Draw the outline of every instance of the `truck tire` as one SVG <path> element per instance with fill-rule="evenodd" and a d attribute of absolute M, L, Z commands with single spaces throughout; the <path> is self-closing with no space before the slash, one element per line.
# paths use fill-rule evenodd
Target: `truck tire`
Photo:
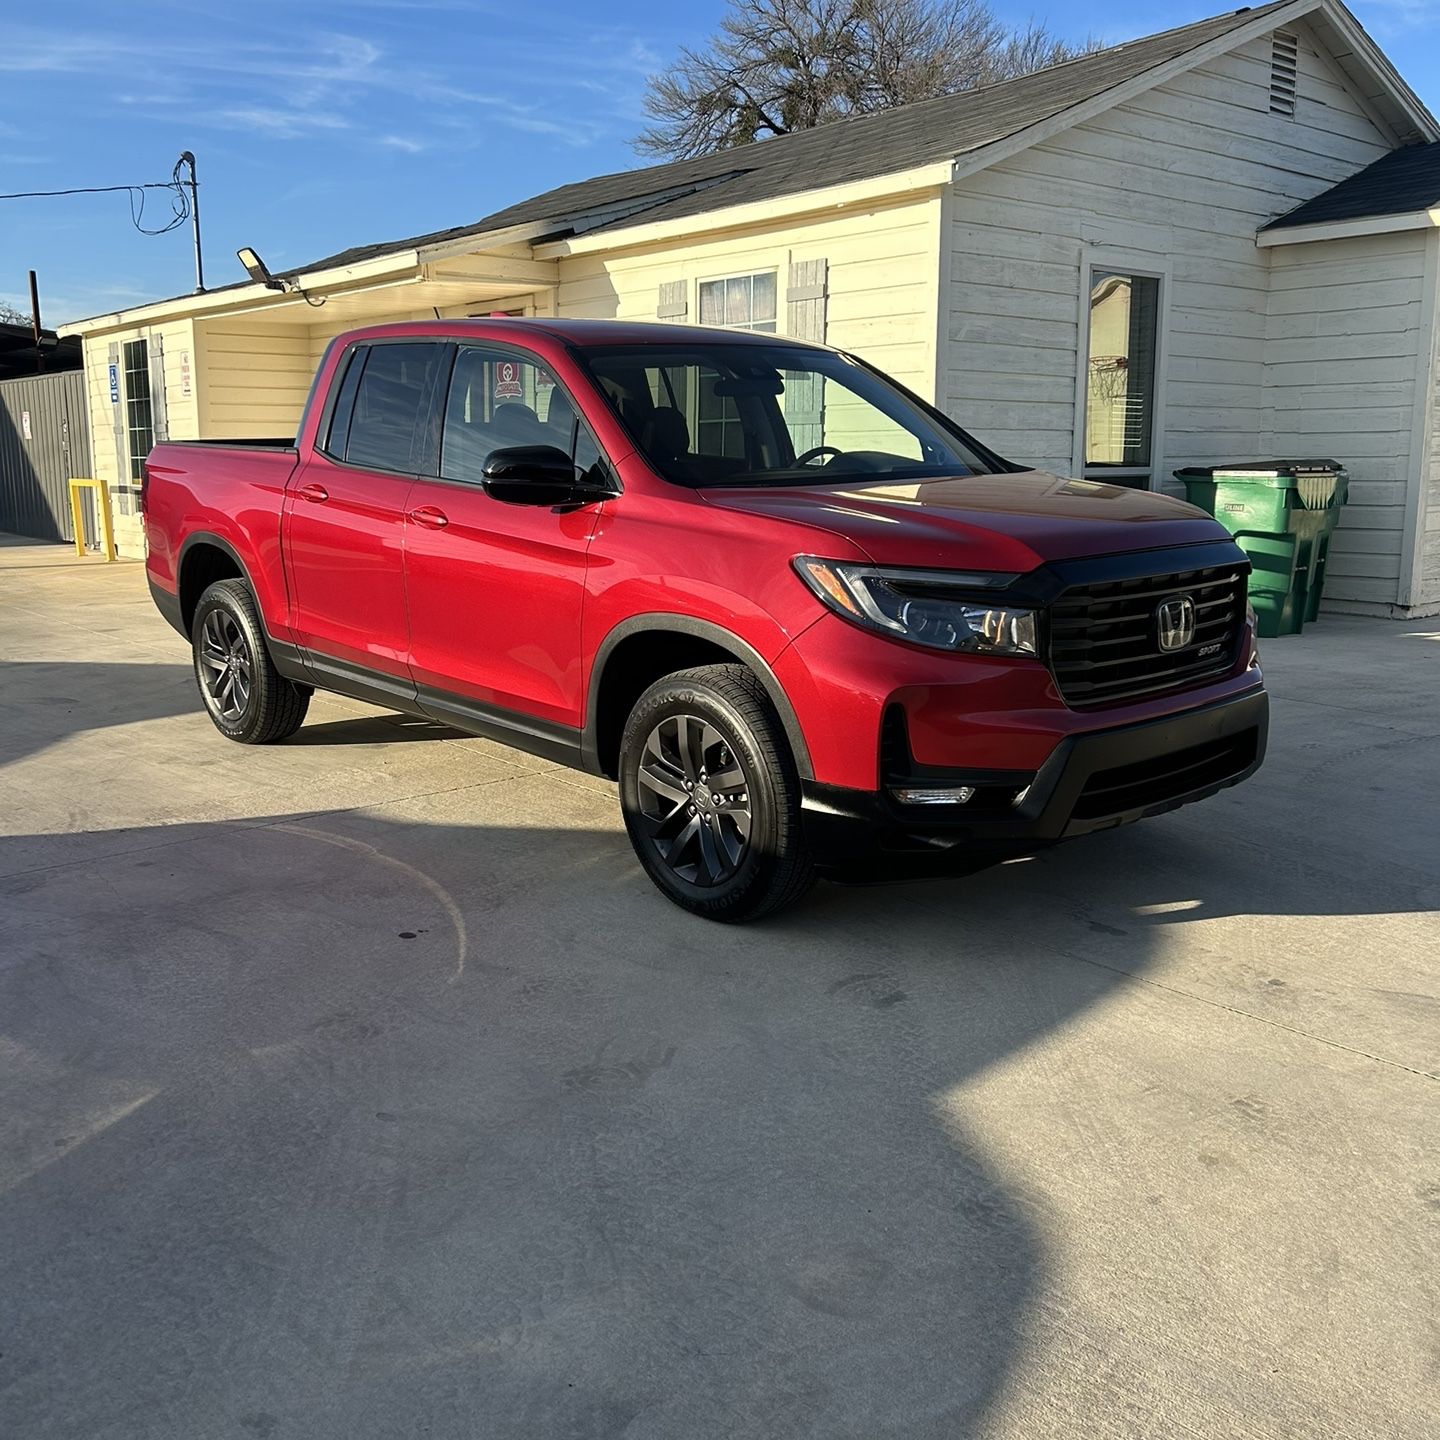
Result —
<path fill-rule="evenodd" d="M 299 729 L 304 720 L 312 691 L 279 675 L 269 655 L 255 600 L 244 580 L 226 579 L 208 586 L 197 603 L 192 626 L 192 646 L 195 675 L 205 707 L 216 728 L 229 739 L 244 744 L 266 744 L 285 739 Z"/>
<path fill-rule="evenodd" d="M 743 664 L 702 666 L 666 676 L 648 688 L 631 711 L 621 739 L 618 769 L 622 815 L 640 863 L 661 892 L 682 908 L 716 921 L 739 923 L 770 915 L 800 900 L 815 880 L 815 867 L 801 827 L 799 777 L 780 722 L 762 685 Z"/>

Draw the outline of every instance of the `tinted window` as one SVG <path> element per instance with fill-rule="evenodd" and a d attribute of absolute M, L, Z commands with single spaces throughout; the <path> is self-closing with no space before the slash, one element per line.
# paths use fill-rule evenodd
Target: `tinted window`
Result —
<path fill-rule="evenodd" d="M 356 347 L 345 360 L 342 376 L 336 396 L 326 440 L 323 449 L 337 458 L 343 458 L 345 446 L 355 401 L 355 396 L 368 354 L 367 347 Z"/>
<path fill-rule="evenodd" d="M 545 366 L 507 351 L 480 346 L 460 346 L 457 353 L 445 409 L 440 468 L 443 478 L 479 483 L 485 462 L 493 450 L 518 446 L 550 445 L 561 449 L 587 471 L 600 460 L 599 451 L 565 393 Z"/>
<path fill-rule="evenodd" d="M 344 458 L 349 464 L 405 472 L 416 468 L 414 453 L 418 422 L 428 398 L 429 389 L 445 347 L 436 343 L 404 343 L 372 345 L 358 384 Z"/>

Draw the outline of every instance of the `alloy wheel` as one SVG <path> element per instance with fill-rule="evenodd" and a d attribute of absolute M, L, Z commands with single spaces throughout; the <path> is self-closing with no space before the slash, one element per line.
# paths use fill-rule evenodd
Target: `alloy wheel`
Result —
<path fill-rule="evenodd" d="M 749 849 L 752 820 L 749 779 L 742 764 L 719 730 L 699 716 L 682 714 L 665 717 L 652 729 L 644 745 L 637 776 L 641 822 L 657 854 L 677 877 L 698 887 L 715 887 L 735 876 Z"/>
<path fill-rule="evenodd" d="M 201 679 L 211 706 L 222 719 L 236 724 L 244 715 L 250 700 L 254 676 L 252 659 L 244 634 L 235 618 L 224 610 L 216 609 L 208 613 L 203 621 L 198 659 L 201 667 Z"/>

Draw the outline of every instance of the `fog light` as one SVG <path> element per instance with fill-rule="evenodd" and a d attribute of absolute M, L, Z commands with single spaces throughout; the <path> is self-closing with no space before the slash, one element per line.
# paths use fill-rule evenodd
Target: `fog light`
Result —
<path fill-rule="evenodd" d="M 925 805 L 952 804 L 965 804 L 975 795 L 975 788 L 970 786 L 942 788 L 895 788 L 891 790 L 892 796 L 902 804 Z"/>

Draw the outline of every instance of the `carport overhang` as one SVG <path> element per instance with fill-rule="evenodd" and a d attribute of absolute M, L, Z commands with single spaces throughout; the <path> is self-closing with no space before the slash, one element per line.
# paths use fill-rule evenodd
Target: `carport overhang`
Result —
<path fill-rule="evenodd" d="M 92 317 L 59 328 L 62 335 L 89 336 L 186 319 L 199 321 L 244 315 L 252 323 L 286 325 L 324 321 L 340 328 L 376 321 L 402 312 L 429 309 L 454 315 L 481 313 L 503 302 L 554 291 L 559 286 L 558 261 L 535 259 L 530 249 L 531 234 L 499 233 L 395 252 L 356 264 L 285 274 L 280 290 L 253 281 Z"/>

